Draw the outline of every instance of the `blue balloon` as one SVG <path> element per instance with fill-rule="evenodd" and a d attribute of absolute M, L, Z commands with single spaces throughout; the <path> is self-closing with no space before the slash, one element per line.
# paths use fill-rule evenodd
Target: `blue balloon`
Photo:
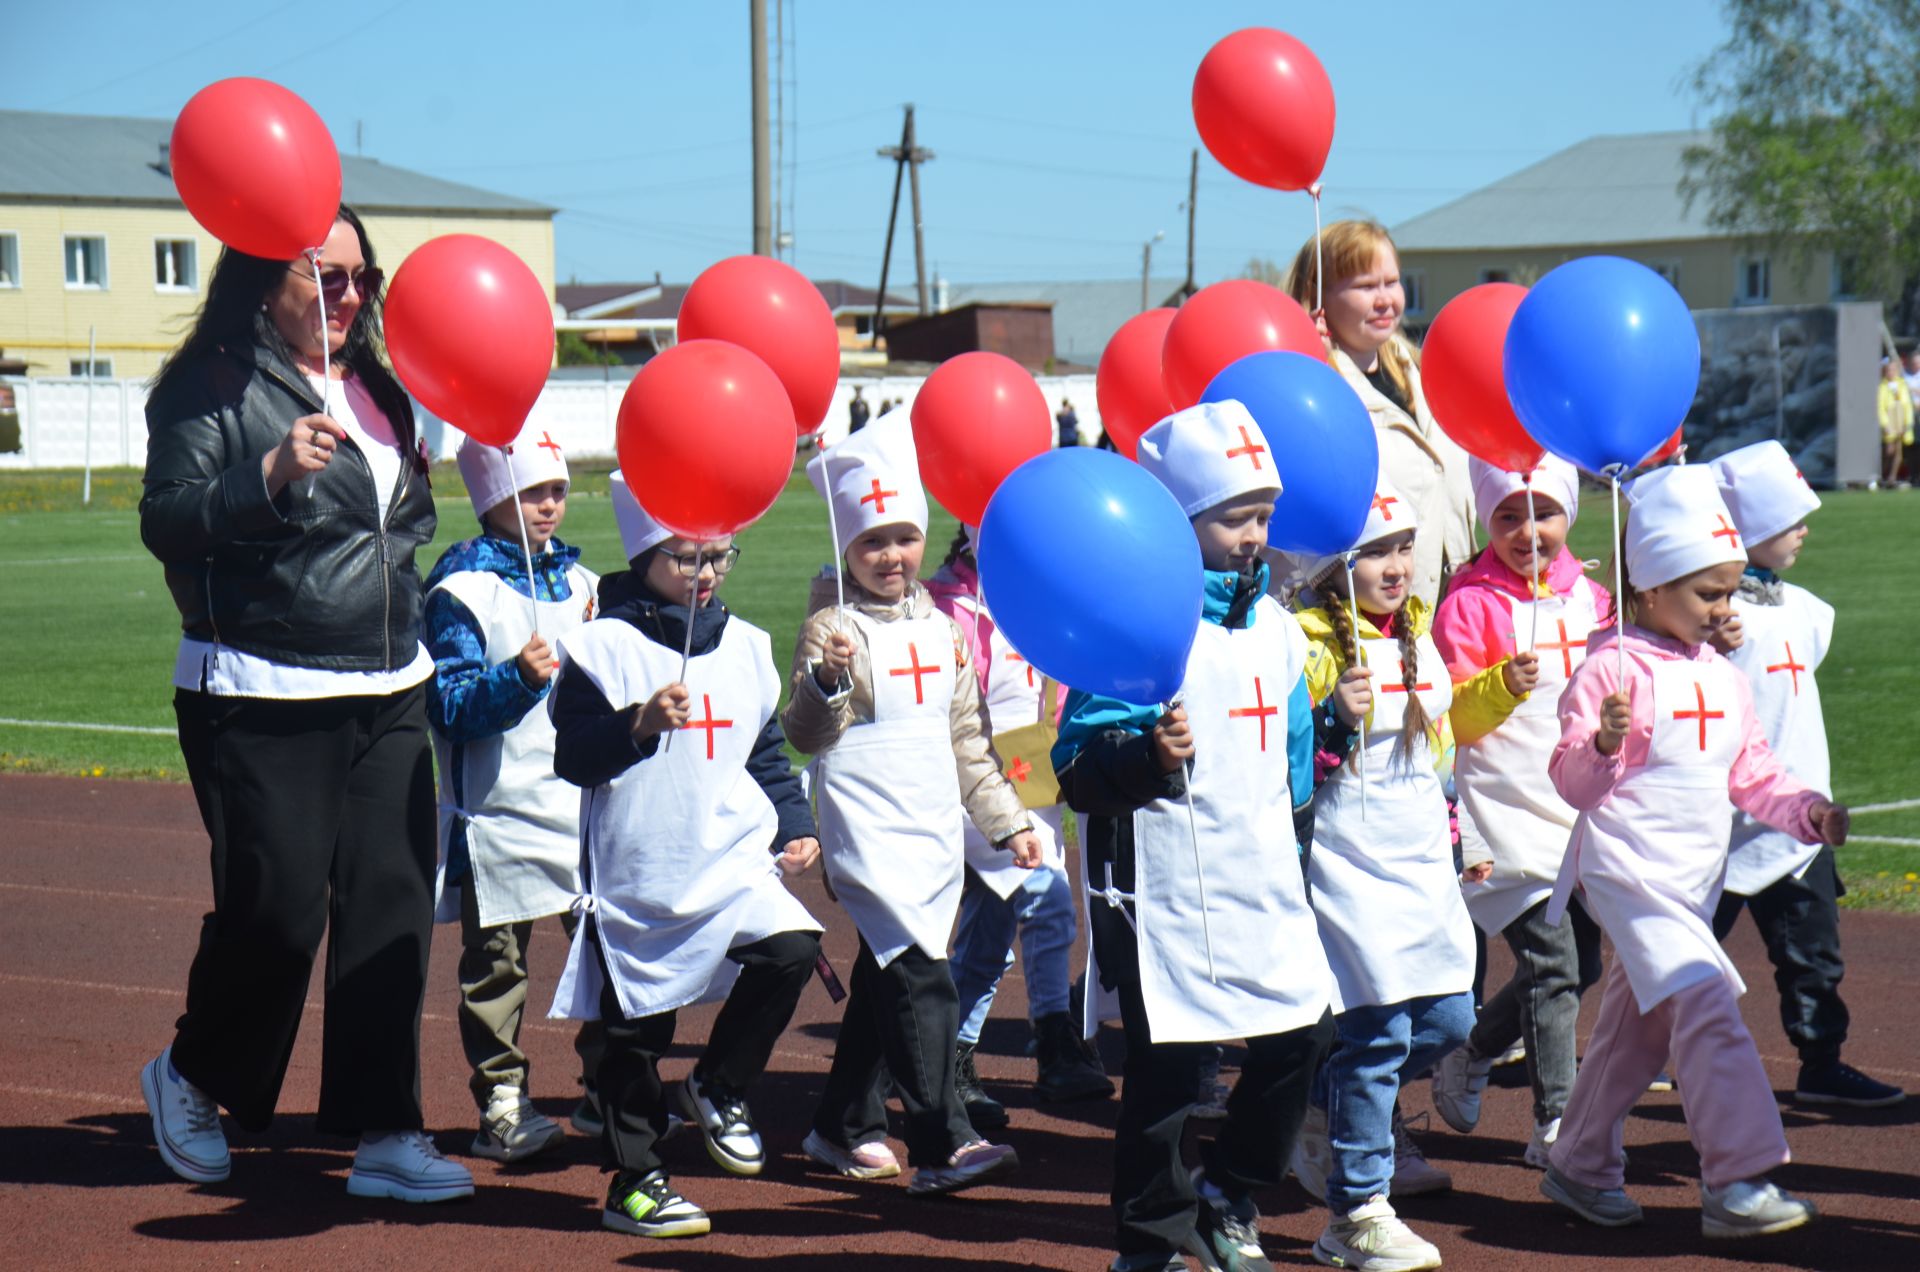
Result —
<path fill-rule="evenodd" d="M 1243 357 L 1223 369 L 1203 392 L 1202 401 L 1236 400 L 1245 406 L 1264 432 L 1282 488 L 1269 529 L 1270 546 L 1302 554 L 1323 555 L 1350 550 L 1364 527 L 1379 475 L 1378 443 L 1368 409 L 1338 371 L 1325 362 L 1295 352 L 1269 351 Z"/>
<path fill-rule="evenodd" d="M 1685 302 L 1667 281 L 1645 265 L 1618 257 L 1594 256 L 1572 260 L 1550 271 L 1534 285 L 1513 316 L 1504 347 L 1504 376 L 1509 400 L 1529 433 L 1548 450 L 1596 474 L 1616 465 L 1629 468 L 1660 446 L 1684 420 L 1695 398 L 1700 374 L 1700 336 Z"/>
<path fill-rule="evenodd" d="M 983 515 L 976 548 L 982 591 L 995 622 L 1030 664 L 1068 686 L 1142 705 L 1168 700 L 1179 690 L 1201 616 L 1204 578 L 1197 537 L 1172 494 L 1146 471 L 1116 453 L 1077 447 L 1050 450 L 1020 465 L 998 486 Z"/>

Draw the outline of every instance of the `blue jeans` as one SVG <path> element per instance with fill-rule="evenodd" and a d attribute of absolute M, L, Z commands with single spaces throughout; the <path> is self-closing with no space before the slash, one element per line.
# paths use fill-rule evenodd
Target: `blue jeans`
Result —
<path fill-rule="evenodd" d="M 1333 1018 L 1337 1040 L 1315 1083 L 1312 1102 L 1327 1111 L 1332 1163 L 1325 1198 L 1331 1212 L 1342 1215 L 1376 1195 L 1388 1195 L 1395 1162 L 1392 1119 L 1402 1072 L 1419 1073 L 1465 1041 L 1475 1022 L 1471 992 L 1418 998 L 1392 1004 L 1355 1007 Z"/>
<path fill-rule="evenodd" d="M 1013 944 L 1017 927 L 1024 956 L 1030 1016 L 1031 1020 L 1069 1009 L 1070 953 L 1076 934 L 1076 914 L 1070 882 L 1065 872 L 1044 866 L 1028 872 L 1020 887 L 1004 900 L 970 873 L 963 896 L 950 966 L 959 1001 L 961 1044 L 977 1044 L 1003 974 L 1014 962 Z"/>

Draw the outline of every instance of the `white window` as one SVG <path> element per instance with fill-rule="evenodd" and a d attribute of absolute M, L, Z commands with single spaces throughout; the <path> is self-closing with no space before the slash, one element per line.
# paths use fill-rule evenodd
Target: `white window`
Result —
<path fill-rule="evenodd" d="M 192 239 L 155 239 L 155 290 L 166 292 L 197 291 L 197 242 Z"/>
<path fill-rule="evenodd" d="M 1655 260 L 1647 262 L 1648 267 L 1671 285 L 1676 291 L 1680 289 L 1681 283 L 1681 266 L 1677 260 Z"/>
<path fill-rule="evenodd" d="M 74 289 L 105 289 L 108 285 L 106 251 L 106 239 L 102 236 L 85 236 L 69 235 L 64 238 L 64 249 L 67 287 Z"/>
<path fill-rule="evenodd" d="M 1770 302 L 1770 259 L 1765 256 L 1740 257 L 1736 262 L 1735 287 L 1735 302 L 1742 304 L 1764 304 Z"/>
<path fill-rule="evenodd" d="M 10 232 L 0 233 L 0 288 L 16 288 L 20 286 L 18 234 Z"/>
<path fill-rule="evenodd" d="M 111 357 L 96 357 L 92 364 L 91 376 L 95 378 L 111 378 L 113 374 L 113 363 Z M 84 357 L 70 358 L 70 376 L 85 377 L 89 375 L 88 359 Z"/>
<path fill-rule="evenodd" d="M 1425 297 L 1425 278 L 1424 271 L 1403 271 L 1401 278 L 1405 299 L 1405 313 L 1412 315 L 1421 315 L 1426 312 Z"/>

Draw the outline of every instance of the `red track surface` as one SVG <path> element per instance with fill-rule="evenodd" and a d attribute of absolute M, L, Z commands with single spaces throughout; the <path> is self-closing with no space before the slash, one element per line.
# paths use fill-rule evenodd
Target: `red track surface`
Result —
<path fill-rule="evenodd" d="M 1031 1100 L 1019 971 L 1012 973 L 984 1043 L 983 1074 L 1014 1110 L 1009 1137 L 1025 1162 L 1015 1186 L 930 1202 L 907 1198 L 900 1180 L 858 1186 L 809 1170 L 797 1150 L 830 1052 L 837 1014 L 814 984 L 752 1103 L 773 1157 L 760 1180 L 734 1180 L 706 1161 L 696 1138 L 677 1140 L 668 1151 L 681 1190 L 713 1213 L 714 1235 L 690 1242 L 651 1242 L 601 1231 L 597 1143 L 573 1136 L 546 1161 L 513 1170 L 468 1157 L 480 1189 L 472 1202 L 423 1207 L 349 1199 L 343 1188 L 352 1145 L 314 1134 L 319 1002 L 295 1052 L 279 1119 L 263 1137 L 235 1136 L 232 1180 L 198 1189 L 170 1176 L 155 1152 L 136 1074 L 169 1038 L 208 892 L 204 835 L 186 786 L 10 776 L 0 779 L 0 999 L 5 1009 L 0 1083 L 0 1267 L 455 1267 L 472 1270 L 576 1266 L 727 1268 L 765 1259 L 798 1268 L 1099 1268 L 1110 1257 L 1107 1176 L 1115 1102 L 1043 1107 Z M 1519 1160 L 1531 1117 L 1525 1090 L 1492 1090 L 1480 1132 L 1467 1138 L 1439 1129 L 1424 1138 L 1432 1159 L 1454 1172 L 1453 1194 L 1405 1200 L 1401 1214 L 1441 1247 L 1449 1268 L 1516 1269 L 1753 1267 L 1920 1270 L 1920 1101 L 1877 1113 L 1785 1113 L 1796 1161 L 1776 1175 L 1782 1185 L 1815 1198 L 1825 1215 L 1814 1227 L 1754 1243 L 1707 1243 L 1699 1236 L 1694 1157 L 1674 1095 L 1650 1095 L 1628 1127 L 1630 1189 L 1648 1213 L 1642 1228 L 1604 1232 L 1564 1216 L 1536 1193 L 1538 1175 Z M 1920 920 L 1850 913 L 1845 922 L 1854 1031 L 1848 1058 L 1885 1079 L 1920 1085 L 1914 1000 Z M 464 1154 L 476 1127 L 453 1019 L 455 936 L 438 928 L 423 1037 L 427 1120 L 445 1151 Z M 1790 1089 L 1796 1068 L 1777 1021 L 1769 971 L 1749 925 L 1733 947 L 1750 985 L 1746 1012 L 1778 1088 Z M 1268 1250 L 1281 1265 L 1305 1265 L 1324 1218 L 1290 1181 L 1261 1200 Z M 575 1093 L 569 1025 L 532 1018 L 524 1035 L 543 1108 L 563 1117 Z M 809 881 L 805 899 L 829 926 L 828 952 L 843 970 L 853 953 L 848 919 Z M 564 949 L 557 923 L 535 937 L 535 1001 L 544 1009 Z M 687 1011 L 669 1076 L 684 1072 L 711 1015 Z M 1427 1107 L 1424 1083 L 1408 1093 L 1408 1112 Z M 1108 1031 L 1109 1068 L 1117 1070 L 1118 1036 Z"/>

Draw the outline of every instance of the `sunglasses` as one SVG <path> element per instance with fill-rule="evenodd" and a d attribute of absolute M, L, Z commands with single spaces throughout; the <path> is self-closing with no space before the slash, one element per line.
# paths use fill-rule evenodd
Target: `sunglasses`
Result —
<path fill-rule="evenodd" d="M 328 267 L 320 271 L 319 284 L 322 295 L 330 302 L 336 302 L 343 298 L 350 285 L 363 302 L 377 293 L 384 279 L 383 271 L 376 268 L 365 268 L 351 273 L 342 267 Z M 306 281 L 314 281 L 314 275 L 290 263 L 288 270 Z"/>

